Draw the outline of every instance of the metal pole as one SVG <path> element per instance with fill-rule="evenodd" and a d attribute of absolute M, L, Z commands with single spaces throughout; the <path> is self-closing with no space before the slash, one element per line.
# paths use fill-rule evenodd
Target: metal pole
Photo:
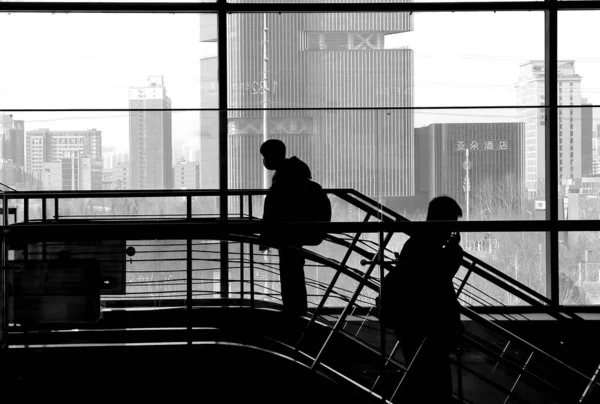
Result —
<path fill-rule="evenodd" d="M 250 304 L 251 308 L 254 308 L 255 299 L 254 280 L 254 246 L 250 244 L 249 255 L 249 275 L 250 291 L 249 289 L 250 297 Z M 252 195 L 249 195 L 248 207 L 249 215 L 250 220 L 253 220 L 253 212 Z"/>
<path fill-rule="evenodd" d="M 8 302 L 7 291 L 8 293 L 7 283 L 8 279 L 6 269 L 8 259 L 6 234 L 3 233 L 2 240 L 1 262 L 0 261 L 1 268 L 2 286 L 1 284 L 2 292 L 2 334 L 0 341 L 2 344 L 1 348 L 8 348 L 8 313 L 9 315 L 8 306 Z M 5 193 L 3 193 L 2 204 L 3 225 L 7 227 L 8 215 L 8 200 Z"/>
<path fill-rule="evenodd" d="M 187 302 L 186 306 L 189 315 L 191 315 L 192 305 L 192 278 L 193 266 L 192 243 L 192 239 L 187 239 L 186 242 L 186 292 Z M 186 213 L 187 220 L 191 220 L 192 216 L 192 198 L 189 194 L 186 198 L 186 207 L 187 215 Z"/>
<path fill-rule="evenodd" d="M 267 13 L 263 13 L 263 36 L 262 45 L 263 49 L 262 78 L 262 86 L 258 86 L 263 90 L 262 94 L 263 114 L 263 143 L 268 139 L 268 90 L 267 92 L 268 84 L 268 61 L 267 48 L 268 38 Z M 268 190 L 268 170 L 263 167 L 263 188 Z"/>
<path fill-rule="evenodd" d="M 244 293 L 244 282 L 245 278 L 244 273 L 245 270 L 244 265 L 244 255 L 245 253 L 244 242 L 239 243 L 240 247 L 240 280 L 239 284 L 240 290 L 240 301 L 243 305 Z M 240 195 L 239 201 L 240 205 L 240 219 L 243 219 L 244 211 L 244 195 Z"/>
<path fill-rule="evenodd" d="M 469 221 L 469 201 L 470 197 L 469 193 L 470 189 L 470 178 L 469 173 L 470 169 L 469 164 L 469 150 L 465 149 L 466 159 L 465 163 L 466 179 L 465 189 L 466 191 L 466 221 Z"/>
<path fill-rule="evenodd" d="M 379 377 L 383 379 L 385 377 L 387 360 L 386 355 L 386 329 L 380 320 L 379 334 L 380 352 L 380 372 Z M 383 264 L 384 254 L 384 248 L 379 248 L 377 255 L 377 259 L 379 264 L 380 299 L 383 299 L 383 290 L 384 268 Z M 381 230 L 379 233 L 379 242 L 380 246 L 387 244 L 384 239 L 384 235 Z M 383 318 L 383 310 L 386 309 L 380 301 L 379 314 L 380 318 Z M 381 395 L 382 402 L 385 402 L 385 396 L 383 391 Z M 381 216 L 379 217 L 381 223 L 383 221 Z"/>

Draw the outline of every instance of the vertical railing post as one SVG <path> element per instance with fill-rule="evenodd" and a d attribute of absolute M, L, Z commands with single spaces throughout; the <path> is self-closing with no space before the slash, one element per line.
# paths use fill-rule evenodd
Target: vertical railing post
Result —
<path fill-rule="evenodd" d="M 3 194 L 2 192 L 2 222 L 3 226 L 7 226 L 8 224 L 8 199 L 5 191 Z"/>
<path fill-rule="evenodd" d="M 249 256 L 249 271 L 250 293 L 250 302 L 251 308 L 254 308 L 255 301 L 254 278 L 254 245 L 250 245 Z M 253 210 L 252 195 L 249 195 L 248 209 L 249 215 L 249 219 L 253 221 Z"/>
<path fill-rule="evenodd" d="M 2 335 L 0 339 L 2 345 L 0 349 L 4 350 L 8 348 L 8 311 L 7 282 L 8 280 L 6 266 L 7 268 L 8 260 L 6 235 L 3 231 L 2 238 L 2 248 L 0 260 L 2 285 L 1 284 L 2 292 Z M 3 193 L 2 200 L 2 206 L 3 226 L 7 226 L 8 214 L 7 198 L 6 193 Z"/>
<path fill-rule="evenodd" d="M 23 203 L 24 201 L 24 223 L 28 223 L 29 219 L 29 198 L 24 198 Z"/>
<path fill-rule="evenodd" d="M 42 197 L 42 222 L 45 223 L 46 223 L 47 219 L 47 199 L 44 197 Z"/>
<path fill-rule="evenodd" d="M 378 251 L 377 257 L 377 261 L 379 266 L 379 283 L 380 287 L 379 290 L 380 296 L 379 319 L 383 318 L 383 313 L 381 312 L 385 309 L 382 304 L 383 298 L 383 293 L 382 295 L 383 287 L 384 269 L 383 264 L 384 256 L 383 252 L 385 247 L 381 247 L 384 243 L 383 231 L 379 231 L 379 241 L 380 247 Z M 381 321 L 380 322 L 379 330 L 380 344 L 380 376 L 383 380 L 385 378 L 386 358 L 386 339 L 385 330 L 386 330 Z M 385 397 L 382 392 L 381 397 L 382 401 L 385 402 Z"/>
<path fill-rule="evenodd" d="M 57 220 L 59 219 L 59 199 L 60 198 L 56 197 L 54 199 L 54 219 Z"/>
<path fill-rule="evenodd" d="M 193 279 L 193 256 L 192 239 L 188 238 L 186 241 L 186 307 L 191 318 L 191 316 L 193 295 L 192 291 Z M 186 218 L 189 222 L 192 218 L 192 199 L 191 195 L 186 195 Z"/>
<path fill-rule="evenodd" d="M 239 268 L 240 272 L 240 301 L 243 302 L 244 296 L 244 269 L 245 271 L 244 264 L 244 243 L 240 241 L 240 264 Z M 243 219 L 244 215 L 243 216 L 244 210 L 244 196 L 242 193 L 240 196 L 240 219 Z"/>

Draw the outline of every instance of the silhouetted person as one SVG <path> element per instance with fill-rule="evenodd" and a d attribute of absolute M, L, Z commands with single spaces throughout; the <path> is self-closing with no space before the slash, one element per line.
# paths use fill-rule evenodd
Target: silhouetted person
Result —
<path fill-rule="evenodd" d="M 275 139 L 269 139 L 261 145 L 260 150 L 265 168 L 275 171 L 272 178 L 272 183 L 264 205 L 263 220 L 267 222 L 276 223 L 301 220 L 302 212 L 306 209 L 303 205 L 302 196 L 306 187 L 307 181 L 311 179 L 311 171 L 306 163 L 294 156 L 286 159 L 286 147 L 282 141 Z M 291 316 L 304 315 L 307 310 L 307 292 L 305 282 L 304 267 L 305 261 L 302 254 L 290 247 L 298 247 L 302 246 L 301 235 L 287 232 L 279 233 L 272 230 L 261 235 L 260 251 L 265 251 L 269 248 L 261 243 L 276 243 L 279 251 L 279 258 L 281 291 L 284 313 Z"/>
<path fill-rule="evenodd" d="M 416 357 L 399 393 L 403 403 L 449 403 L 452 396 L 452 383 L 449 350 L 461 348 L 461 337 L 463 329 L 460 317 L 460 308 L 452 281 L 462 262 L 463 251 L 459 244 L 460 236 L 458 232 L 440 231 L 428 233 L 419 232 L 410 237 L 403 247 L 395 270 L 403 272 L 399 279 L 402 283 L 398 288 L 399 297 L 397 301 L 400 306 L 393 309 L 398 312 L 397 323 L 392 325 L 401 343 L 407 366 Z M 435 197 L 430 203 L 426 221 L 457 221 L 462 215 L 462 210 L 455 200 L 447 196 Z"/>

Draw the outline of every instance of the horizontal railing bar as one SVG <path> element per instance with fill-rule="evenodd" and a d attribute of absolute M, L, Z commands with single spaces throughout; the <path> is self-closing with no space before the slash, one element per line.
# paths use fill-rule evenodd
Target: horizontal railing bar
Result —
<path fill-rule="evenodd" d="M 201 196 L 212 196 L 217 197 L 221 195 L 222 191 L 218 189 L 167 189 L 147 190 L 144 189 L 140 190 L 129 190 L 125 191 L 111 190 L 64 191 L 57 190 L 35 191 L 21 191 L 2 194 L 8 199 L 17 199 L 30 198 L 28 199 L 59 198 L 69 199 L 78 198 L 128 198 L 151 197 Z M 231 189 L 223 192 L 231 196 L 250 195 L 266 195 L 269 190 L 261 189 Z"/>
<path fill-rule="evenodd" d="M 43 223 L 18 223 L 6 226 L 0 226 L 5 235 L 30 235 L 33 241 L 43 236 L 48 239 L 52 239 L 51 234 L 60 230 L 81 231 L 87 229 L 97 231 L 105 229 L 102 234 L 77 234 L 88 239 L 131 239 L 119 231 L 131 230 L 131 234 L 140 233 L 132 239 L 202 239 L 231 234 L 252 234 L 268 230 L 305 231 L 324 231 L 330 233 L 366 233 L 395 232 L 412 233 L 418 231 L 428 232 L 443 231 L 477 232 L 548 232 L 553 230 L 562 231 L 600 231 L 600 221 L 594 220 L 568 221 L 521 221 L 517 220 L 499 221 L 418 222 L 414 221 L 396 222 L 285 222 L 271 224 L 256 220 L 238 219 L 232 218 L 224 221 L 220 219 L 193 218 L 189 219 L 141 220 L 112 222 L 108 221 L 95 222 L 91 219 L 86 221 L 64 219 Z M 148 233 L 152 233 L 152 237 L 138 237 Z M 113 237 L 106 237 L 108 231 Z"/>

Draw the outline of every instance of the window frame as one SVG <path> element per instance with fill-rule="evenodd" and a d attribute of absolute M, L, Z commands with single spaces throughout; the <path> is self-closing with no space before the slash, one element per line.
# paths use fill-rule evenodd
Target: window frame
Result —
<path fill-rule="evenodd" d="M 460 231 L 541 231 L 546 233 L 546 293 L 553 305 L 559 307 L 559 232 L 572 231 L 600 230 L 600 224 L 590 220 L 574 221 L 559 220 L 558 192 L 559 174 L 559 130 L 562 126 L 558 119 L 560 114 L 558 92 L 562 85 L 558 80 L 556 68 L 550 68 L 557 65 L 557 19 L 559 10 L 600 10 L 600 5 L 592 1 L 577 0 L 573 1 L 546 0 L 540 1 L 457 2 L 421 3 L 417 0 L 407 3 L 233 3 L 222 0 L 217 0 L 212 3 L 145 2 L 141 3 L 116 2 L 104 3 L 82 2 L 0 2 L 0 13 L 189 13 L 209 13 L 217 15 L 218 39 L 226 38 L 227 13 L 289 13 L 312 12 L 326 13 L 347 12 L 437 12 L 516 11 L 543 11 L 545 16 L 545 89 L 546 97 L 542 106 L 545 110 L 546 149 L 546 220 L 533 223 L 525 221 L 483 222 L 460 222 L 457 227 Z M 227 220 L 229 216 L 228 208 L 227 167 L 228 160 L 227 147 L 228 110 L 227 97 L 219 97 L 218 109 L 219 121 L 219 203 L 221 219 Z M 226 74 L 219 74 L 218 94 L 228 94 L 227 40 L 218 40 L 218 70 Z M 228 281 L 228 252 L 226 242 L 221 251 L 221 284 Z M 3 109 L 2 112 L 18 112 L 18 110 Z M 360 232 L 361 224 L 356 222 L 356 229 Z M 583 107 L 571 104 L 570 108 Z M 395 228 L 401 232 L 400 224 Z M 436 224 L 422 224 L 427 227 Z"/>

